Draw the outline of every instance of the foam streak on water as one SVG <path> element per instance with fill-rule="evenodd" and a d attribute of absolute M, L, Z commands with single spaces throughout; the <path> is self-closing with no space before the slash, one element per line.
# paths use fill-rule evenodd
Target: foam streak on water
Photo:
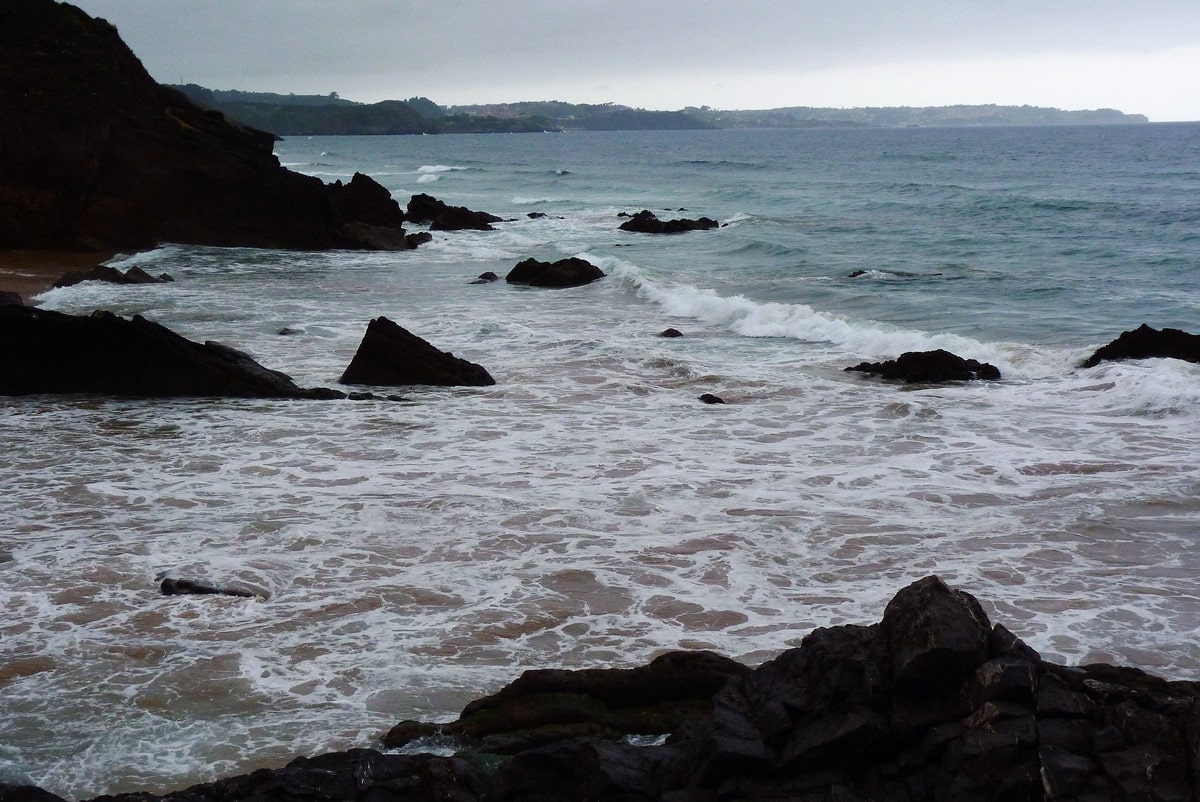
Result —
<path fill-rule="evenodd" d="M 1124 661 L 1179 678 L 1200 678 L 1197 514 L 1200 510 L 1200 367 L 1166 359 L 1074 369 L 1113 321 L 1069 322 L 1076 302 L 1003 298 L 995 264 L 939 269 L 943 276 L 854 280 L 825 264 L 853 228 L 871 262 L 908 248 L 913 261 L 941 260 L 943 246 L 870 234 L 857 219 L 866 202 L 849 190 L 797 205 L 776 185 L 772 203 L 732 197 L 763 156 L 743 153 L 714 166 L 676 165 L 676 188 L 693 210 L 734 222 L 722 230 L 657 240 L 615 232 L 617 210 L 667 204 L 658 174 L 618 192 L 603 138 L 587 146 L 562 138 L 420 138 L 285 143 L 284 161 L 388 173 L 416 188 L 421 176 L 438 175 L 439 198 L 512 217 L 498 231 L 445 234 L 415 252 L 306 254 L 170 246 L 127 260 L 177 282 L 135 287 L 81 285 L 42 296 L 49 308 L 143 314 L 195 339 L 220 339 L 311 386 L 334 384 L 372 316 L 387 315 L 442 348 L 485 365 L 499 381 L 492 389 L 406 389 L 407 403 L 28 398 L 0 400 L 5 459 L 0 464 L 0 773 L 71 795 L 173 787 L 329 749 L 366 744 L 401 718 L 443 719 L 532 666 L 636 665 L 669 648 L 711 648 L 754 664 L 794 645 L 815 626 L 876 621 L 898 587 L 930 572 L 980 596 L 991 614 L 1055 661 Z M 883 385 L 840 370 L 848 363 L 940 346 L 1001 365 L 1005 381 L 938 388 Z M 589 287 L 552 292 L 466 282 L 486 269 L 504 273 L 520 258 L 586 255 L 611 275 Z M 260 599 L 158 596 L 155 578 L 165 574 L 251 588 Z M 1049 337 L 1019 312 L 1033 303 L 1057 309 L 1069 334 Z M 535 140 L 553 152 L 538 155 L 511 150 Z M 723 407 L 698 404 L 702 392 L 724 396 Z M 686 331 L 680 340 L 655 336 L 668 324 Z M 532 197 L 551 217 L 525 218 Z M 1194 315 L 1196 298 L 1175 303 Z M 934 159 L 911 169 L 942 170 Z"/>

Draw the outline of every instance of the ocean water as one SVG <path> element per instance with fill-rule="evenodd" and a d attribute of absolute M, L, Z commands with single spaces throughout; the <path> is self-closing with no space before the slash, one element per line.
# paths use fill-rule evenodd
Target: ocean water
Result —
<path fill-rule="evenodd" d="M 47 309 L 142 314 L 193 339 L 225 341 L 307 385 L 334 386 L 371 318 L 384 314 L 441 348 L 484 365 L 498 379 L 495 388 L 405 388 L 406 402 L 170 400 L 40 397 L 0 399 L 0 778 L 33 782 L 72 798 L 132 790 L 162 791 L 323 751 L 370 744 L 401 718 L 443 720 L 532 667 L 634 666 L 668 649 L 707 647 L 755 665 L 796 644 L 816 626 L 875 622 L 899 587 L 932 572 L 979 597 L 990 615 L 1054 661 L 1130 663 L 1172 678 L 1200 679 L 1200 366 L 1167 359 L 1076 368 L 1092 350 L 1141 323 L 1200 331 L 1200 124 L 1078 128 L 735 131 L 285 139 L 276 148 L 282 163 L 330 181 L 368 172 L 404 203 L 417 191 L 508 218 L 493 232 L 445 232 L 415 252 L 313 253 L 167 246 L 112 262 L 174 275 L 174 284 L 128 287 L 88 284 L 40 295 Z M 841 368 L 938 346 L 998 365 L 1003 381 L 934 387 L 882 384 Z M 585 256 L 609 274 L 601 282 L 563 291 L 468 283 L 529 257 Z M 656 237 L 619 232 L 617 213 L 641 210 L 722 221 L 720 230 Z M 259 599 L 158 596 L 162 575 L 249 587 Z M 724 397 L 725 406 L 697 402 L 706 391 Z"/>

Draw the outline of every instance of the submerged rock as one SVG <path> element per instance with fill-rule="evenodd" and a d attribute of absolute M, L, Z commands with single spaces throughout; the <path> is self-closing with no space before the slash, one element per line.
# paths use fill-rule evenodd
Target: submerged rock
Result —
<path fill-rule="evenodd" d="M 59 278 L 53 286 L 57 288 L 69 287 L 87 281 L 98 281 L 117 284 L 144 284 L 172 282 L 174 278 L 164 273 L 156 277 L 147 273 L 139 267 L 135 266 L 130 268 L 123 274 L 119 269 L 105 265 L 98 265 L 86 271 L 69 271 Z"/>
<path fill-rule="evenodd" d="M 606 276 L 600 268 L 583 259 L 576 257 L 569 257 L 552 263 L 530 258 L 518 263 L 505 277 L 506 283 L 555 288 L 565 288 L 585 285 Z"/>
<path fill-rule="evenodd" d="M 14 292 L 4 291 L 0 293 L 0 306 L 24 306 L 24 300 L 20 294 Z"/>
<path fill-rule="evenodd" d="M 1082 363 L 1081 367 L 1088 368 L 1098 365 L 1101 361 L 1154 358 L 1171 358 L 1200 363 L 1200 335 L 1193 334 L 1177 329 L 1167 328 L 1156 330 L 1143 323 L 1138 329 L 1124 332 L 1115 340 L 1097 350 L 1086 360 Z"/>
<path fill-rule="evenodd" d="M 999 369 L 988 363 L 982 363 L 973 359 L 966 359 L 942 349 L 932 351 L 903 353 L 898 359 L 875 363 L 865 362 L 843 369 L 847 371 L 857 371 L 879 376 L 887 380 L 898 380 L 908 383 L 934 383 L 951 381 L 984 380 L 997 380 L 1001 378 Z"/>
<path fill-rule="evenodd" d="M 239 588 L 218 586 L 197 582 L 192 580 L 167 578 L 161 581 L 160 590 L 161 595 L 221 595 L 244 598 L 253 598 L 260 595 L 253 591 Z"/>
<path fill-rule="evenodd" d="M 499 276 L 493 271 L 486 271 L 470 282 L 473 285 L 492 283 L 499 280 Z"/>
<path fill-rule="evenodd" d="M 129 320 L 108 312 L 96 312 L 83 317 L 30 307 L 1 306 L 0 311 L 0 394 L 83 393 L 164 397 L 192 397 L 205 396 L 287 398 L 342 398 L 345 394 L 332 390 L 299 388 L 288 375 L 265 368 L 243 352 L 215 342 L 196 343 L 138 315 Z"/>
<path fill-rule="evenodd" d="M 442 351 L 385 317 L 372 319 L 353 358 L 340 379 L 340 383 L 385 386 L 410 385 L 466 386 L 488 386 L 496 384 L 494 378 L 481 366 Z"/>
<path fill-rule="evenodd" d="M 648 210 L 642 210 L 620 225 L 620 229 L 626 231 L 657 234 L 672 233 L 678 233 L 695 230 L 705 230 L 719 227 L 719 223 L 711 218 L 703 217 L 696 219 L 690 219 L 682 218 L 664 221 L 659 219 L 654 213 Z"/>
<path fill-rule="evenodd" d="M 660 337 L 669 338 L 678 338 L 684 336 L 682 332 L 677 329 L 672 327 L 664 330 L 659 334 Z"/>
<path fill-rule="evenodd" d="M 698 397 L 698 400 L 703 403 L 712 405 L 717 404 L 725 404 L 726 402 L 719 396 L 709 393 L 705 393 Z"/>

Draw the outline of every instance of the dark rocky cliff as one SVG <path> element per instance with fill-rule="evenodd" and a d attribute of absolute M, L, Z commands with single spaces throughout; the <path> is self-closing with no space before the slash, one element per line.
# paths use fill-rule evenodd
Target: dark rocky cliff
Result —
<path fill-rule="evenodd" d="M 156 84 L 111 25 L 69 5 L 47 0 L 6 0 L 0 6 L 0 238 L 1 248 L 115 249 L 144 247 L 167 241 L 215 245 L 294 248 L 371 247 L 398 237 L 365 237 L 361 223 L 398 233 L 404 216 L 390 196 L 371 212 L 369 221 L 344 215 L 343 188 L 283 169 L 273 154 L 273 135 L 229 122 L 218 112 L 202 110 L 177 91 Z"/>

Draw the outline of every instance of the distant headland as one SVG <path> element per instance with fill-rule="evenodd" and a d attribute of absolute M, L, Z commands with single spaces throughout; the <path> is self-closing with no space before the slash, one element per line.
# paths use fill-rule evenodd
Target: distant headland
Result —
<path fill-rule="evenodd" d="M 172 85 L 198 105 L 217 110 L 238 123 L 280 135 L 489 133 L 560 131 L 741 129 L 770 128 L 1099 125 L 1149 123 L 1145 115 L 1124 113 L 1115 109 L 1067 110 L 1043 107 L 986 104 L 931 107 L 884 107 L 828 108 L 800 106 L 758 110 L 719 110 L 707 106 L 689 107 L 676 111 L 653 111 L 616 104 L 580 104 L 558 101 L 531 101 L 497 104 L 442 106 L 423 96 L 365 104 L 339 97 L 336 92 L 325 95 L 304 95 L 210 89 L 194 84 Z"/>

